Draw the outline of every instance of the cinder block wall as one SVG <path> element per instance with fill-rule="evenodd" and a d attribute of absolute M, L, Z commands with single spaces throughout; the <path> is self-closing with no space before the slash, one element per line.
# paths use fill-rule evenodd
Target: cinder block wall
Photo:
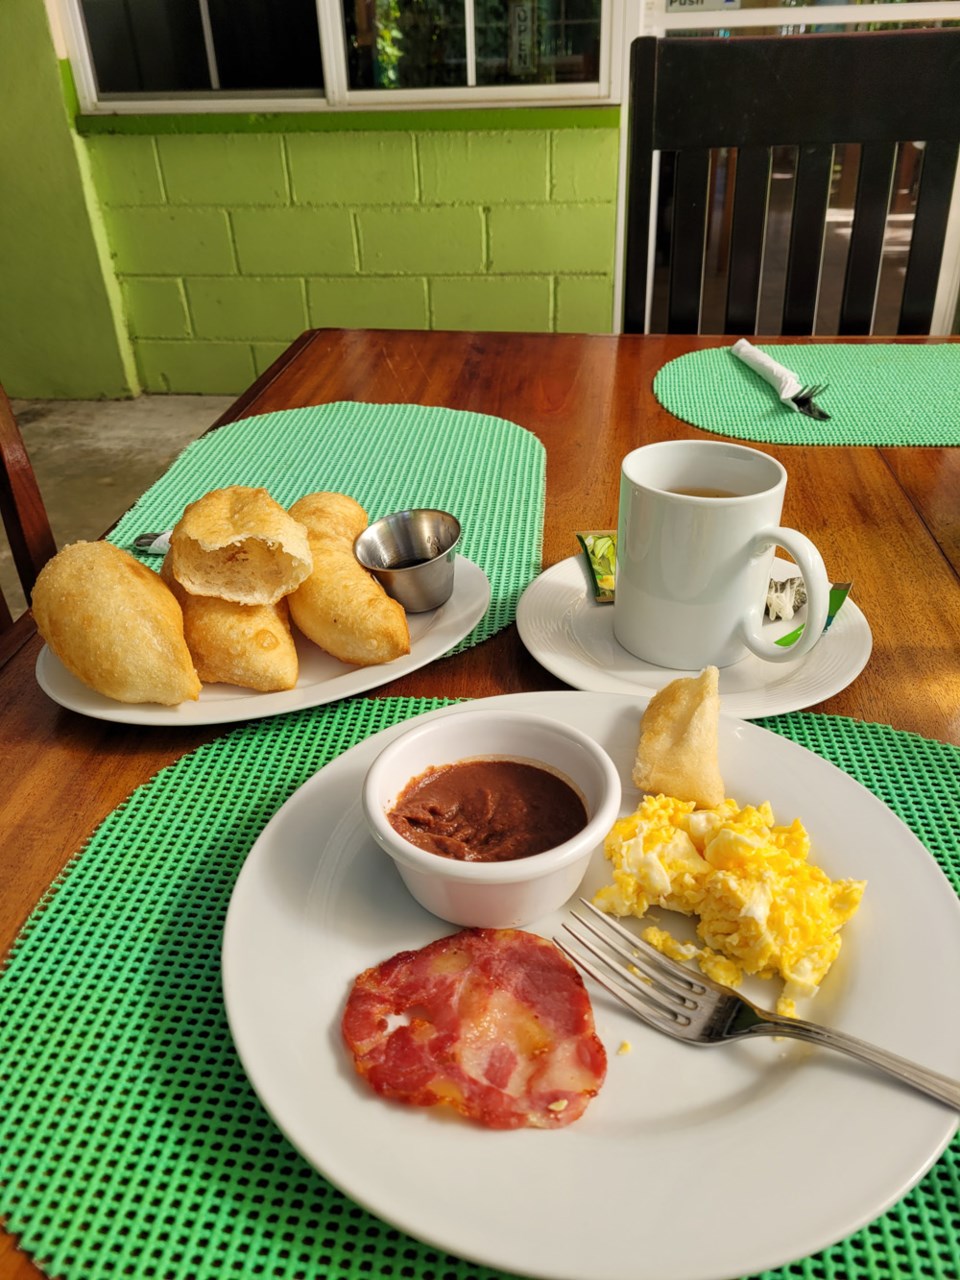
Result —
<path fill-rule="evenodd" d="M 309 326 L 611 332 L 618 144 L 616 127 L 595 128 L 174 134 L 90 136 L 86 141 L 144 391 L 236 394 L 302 331 Z"/>

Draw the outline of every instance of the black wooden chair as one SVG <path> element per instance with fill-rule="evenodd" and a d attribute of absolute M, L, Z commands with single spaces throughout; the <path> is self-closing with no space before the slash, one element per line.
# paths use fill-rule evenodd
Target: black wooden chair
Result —
<path fill-rule="evenodd" d="M 37 577 L 44 564 L 55 554 L 57 549 L 47 514 L 19 428 L 4 389 L 0 385 L 0 512 L 22 588 L 28 604 Z M 25 613 L 15 621 L 9 606 L 0 592 L 0 666 L 33 634 L 32 620 Z"/>
<path fill-rule="evenodd" d="M 860 162 L 839 320 L 840 334 L 869 334 L 872 329 L 884 234 L 899 142 L 923 142 L 921 169 L 897 334 L 929 333 L 960 141 L 960 30 L 918 30 L 887 33 L 718 38 L 638 38 L 632 47 L 624 306 L 624 331 L 643 332 L 650 270 L 651 190 L 658 151 L 665 185 L 656 207 L 673 206 L 668 226 L 657 228 L 656 242 L 668 261 L 667 332 L 699 333 L 712 149 L 735 148 L 735 178 L 726 255 L 729 263 L 723 333 L 755 334 L 774 146 L 798 149 L 780 333 L 813 334 L 819 291 L 826 216 L 836 144 L 860 144 Z"/>

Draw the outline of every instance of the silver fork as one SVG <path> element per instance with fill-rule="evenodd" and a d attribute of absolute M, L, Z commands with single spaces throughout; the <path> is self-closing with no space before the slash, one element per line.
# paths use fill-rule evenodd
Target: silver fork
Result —
<path fill-rule="evenodd" d="M 659 1031 L 694 1045 L 713 1045 L 739 1039 L 770 1035 L 796 1038 L 842 1052 L 878 1068 L 955 1109 L 960 1109 L 960 1082 L 930 1070 L 852 1036 L 818 1024 L 780 1016 L 759 1008 L 732 990 L 671 960 L 583 898 L 579 900 L 591 915 L 571 914 L 581 928 L 579 932 L 565 921 L 562 927 L 602 965 L 602 969 L 555 937 L 554 941 L 572 961 L 641 1019 Z M 585 930 L 599 941 L 599 945 L 583 934 Z"/>
<path fill-rule="evenodd" d="M 815 398 L 828 389 L 829 384 L 812 384 L 804 387 L 796 394 L 790 398 L 800 412 L 817 420 L 822 421 L 829 420 L 830 415 L 825 412 L 819 405 L 815 403 Z"/>

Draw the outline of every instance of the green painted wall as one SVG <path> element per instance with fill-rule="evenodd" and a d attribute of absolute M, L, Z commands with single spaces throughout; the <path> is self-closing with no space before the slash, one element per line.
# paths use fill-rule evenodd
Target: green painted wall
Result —
<path fill-rule="evenodd" d="M 0 112 L 0 379 L 11 396 L 50 397 L 125 397 L 137 390 L 135 371 L 95 198 L 84 171 L 85 158 L 70 127 L 58 67 L 42 0 L 2 0 L 0 7 L 0 80 L 3 108 Z"/>
<path fill-rule="evenodd" d="M 144 390 L 233 394 L 249 383 L 307 326 L 611 332 L 618 132 L 608 112 L 602 128 L 449 128 L 436 129 L 436 117 L 417 129 L 417 116 L 406 112 L 400 127 L 373 128 L 370 116 L 359 130 L 199 132 L 92 132 L 85 138 Z"/>
<path fill-rule="evenodd" d="M 68 68 L 58 64 L 42 0 L 3 0 L 0 4 L 0 82 L 5 92 L 0 134 L 0 377 L 12 396 L 100 398 L 148 391 L 238 393 L 307 326 L 611 331 L 618 112 L 609 108 L 210 117 L 78 117 Z"/>

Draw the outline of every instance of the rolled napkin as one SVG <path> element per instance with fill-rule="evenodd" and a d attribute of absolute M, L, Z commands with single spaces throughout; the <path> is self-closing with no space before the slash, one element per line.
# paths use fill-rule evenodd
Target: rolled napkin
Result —
<path fill-rule="evenodd" d="M 796 374 L 774 360 L 768 355 L 755 347 L 745 339 L 739 339 L 731 348 L 731 353 L 745 363 L 776 389 L 780 400 L 794 410 L 799 411 L 794 399 L 802 389 L 803 385 Z"/>

